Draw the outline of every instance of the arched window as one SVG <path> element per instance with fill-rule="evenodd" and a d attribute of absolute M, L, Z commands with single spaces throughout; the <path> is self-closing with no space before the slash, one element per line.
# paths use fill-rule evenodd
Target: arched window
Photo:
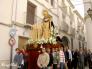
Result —
<path fill-rule="evenodd" d="M 61 40 L 64 46 L 68 46 L 69 42 L 69 41 L 68 37 L 64 36 L 63 36 Z"/>

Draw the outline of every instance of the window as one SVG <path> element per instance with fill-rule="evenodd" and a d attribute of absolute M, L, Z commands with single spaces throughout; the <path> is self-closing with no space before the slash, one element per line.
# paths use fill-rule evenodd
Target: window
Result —
<path fill-rule="evenodd" d="M 79 50 L 81 47 L 81 42 L 79 40 Z"/>
<path fill-rule="evenodd" d="M 54 0 L 51 0 L 51 4 L 53 7 L 54 3 Z"/>
<path fill-rule="evenodd" d="M 62 13 L 62 17 L 63 21 L 65 21 L 66 15 Z"/>
<path fill-rule="evenodd" d="M 72 27 L 73 24 L 72 20 L 70 20 L 70 24 Z"/>
<path fill-rule="evenodd" d="M 44 0 L 47 2 L 49 2 L 49 0 Z"/>
<path fill-rule="evenodd" d="M 34 24 L 35 12 L 36 6 L 30 2 L 28 0 L 27 7 L 27 12 L 26 23 L 30 24 Z"/>
<path fill-rule="evenodd" d="M 63 7 L 65 4 L 65 0 L 62 0 L 62 3 L 61 3 Z"/>
<path fill-rule="evenodd" d="M 64 0 L 62 0 L 63 5 L 64 4 Z"/>
<path fill-rule="evenodd" d="M 72 12 L 70 6 L 69 9 L 69 14 L 72 15 Z"/>

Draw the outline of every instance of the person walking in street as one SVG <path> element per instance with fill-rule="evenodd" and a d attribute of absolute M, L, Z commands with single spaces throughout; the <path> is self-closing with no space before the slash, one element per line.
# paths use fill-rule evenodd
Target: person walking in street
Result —
<path fill-rule="evenodd" d="M 21 51 L 23 55 L 24 63 L 23 69 L 28 69 L 28 55 L 27 51 L 23 48 Z"/>
<path fill-rule="evenodd" d="M 61 47 L 60 50 L 59 54 L 60 58 L 60 69 L 64 69 L 65 63 L 65 53 L 64 55 L 63 47 Z"/>
<path fill-rule="evenodd" d="M 23 55 L 20 51 L 19 47 L 18 49 L 17 47 L 15 51 L 16 51 L 16 53 L 14 57 L 14 62 L 17 66 L 18 69 L 23 69 L 24 62 Z"/>
<path fill-rule="evenodd" d="M 78 62 L 79 65 L 79 69 L 84 69 L 84 56 L 83 49 L 81 47 L 79 50 L 78 60 L 79 64 Z"/>
<path fill-rule="evenodd" d="M 64 47 L 64 51 L 65 57 L 65 69 L 68 69 L 68 64 L 67 66 L 69 58 L 69 53 L 66 47 Z"/>
<path fill-rule="evenodd" d="M 49 48 L 47 48 L 47 52 L 49 55 L 50 60 L 49 58 L 49 65 L 48 63 L 47 69 L 52 69 L 53 65 L 53 56 L 51 52 L 51 49 Z"/>
<path fill-rule="evenodd" d="M 66 47 L 67 49 L 67 51 L 69 55 L 67 66 L 68 66 L 68 69 L 72 69 L 71 63 L 72 61 L 72 53 L 68 46 Z"/>
<path fill-rule="evenodd" d="M 58 54 L 57 49 L 53 48 L 52 50 L 53 60 L 53 69 L 57 69 L 57 68 L 59 61 L 59 52 Z"/>
<path fill-rule="evenodd" d="M 40 69 L 47 69 L 47 65 L 49 64 L 50 58 L 48 53 L 46 52 L 45 48 L 42 48 L 42 52 L 38 57 L 37 64 Z"/>
<path fill-rule="evenodd" d="M 73 69 L 77 69 L 78 63 L 78 49 L 76 49 L 73 55 L 73 61 L 72 65 L 73 63 L 73 68 L 71 69 L 75 68 Z"/>
<path fill-rule="evenodd" d="M 84 66 L 87 67 L 87 56 L 88 56 L 87 52 L 87 48 L 85 46 L 84 51 Z"/>
<path fill-rule="evenodd" d="M 88 50 L 88 61 L 89 69 L 92 69 L 92 54 L 90 50 Z"/>

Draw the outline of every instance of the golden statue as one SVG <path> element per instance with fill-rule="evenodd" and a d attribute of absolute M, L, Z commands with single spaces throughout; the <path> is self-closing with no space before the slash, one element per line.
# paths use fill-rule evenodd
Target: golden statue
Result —
<path fill-rule="evenodd" d="M 42 37 L 42 24 L 40 23 L 34 23 L 36 24 L 32 25 L 32 30 L 30 32 L 30 37 L 35 41 L 40 40 Z"/>
<path fill-rule="evenodd" d="M 51 18 L 52 18 L 49 14 L 47 10 L 43 10 L 43 16 L 44 16 L 42 20 L 42 23 L 36 23 L 33 25 L 32 26 L 32 30 L 30 31 L 30 35 L 32 39 L 36 41 L 37 40 L 41 40 L 39 39 L 43 38 L 47 40 L 51 35 L 50 36 L 51 32 L 51 29 L 50 31 L 51 27 Z"/>
<path fill-rule="evenodd" d="M 47 10 L 43 10 L 43 16 L 44 16 L 43 20 L 42 24 L 43 22 L 42 27 L 42 35 L 44 36 L 41 36 L 45 39 L 48 39 L 51 35 L 51 20 L 52 16 L 50 15 L 49 14 Z"/>

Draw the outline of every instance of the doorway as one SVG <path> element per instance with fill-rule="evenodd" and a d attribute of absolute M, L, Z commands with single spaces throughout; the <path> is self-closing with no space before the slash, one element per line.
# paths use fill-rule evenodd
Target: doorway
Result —
<path fill-rule="evenodd" d="M 26 49 L 26 43 L 28 39 L 27 37 L 19 36 L 18 39 L 18 48 L 20 49 L 24 49 L 22 48 Z"/>
<path fill-rule="evenodd" d="M 68 46 L 69 45 L 69 41 L 68 37 L 64 36 L 63 36 L 61 40 L 64 46 Z"/>

